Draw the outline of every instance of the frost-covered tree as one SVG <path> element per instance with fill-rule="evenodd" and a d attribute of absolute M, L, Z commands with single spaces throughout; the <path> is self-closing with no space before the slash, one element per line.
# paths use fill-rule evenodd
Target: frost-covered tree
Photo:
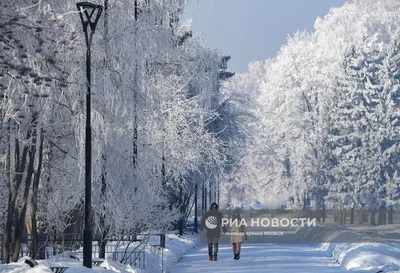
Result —
<path fill-rule="evenodd" d="M 333 208 L 381 209 L 398 202 L 398 185 L 397 132 L 398 103 L 397 98 L 397 45 L 399 21 L 395 11 L 399 8 L 399 2 L 390 0 L 386 1 L 357 0 L 338 8 L 332 9 L 326 17 L 316 19 L 314 32 L 299 32 L 289 39 L 279 52 L 277 57 L 266 62 L 264 74 L 258 79 L 260 92 L 259 99 L 262 111 L 257 117 L 261 125 L 255 137 L 257 151 L 245 168 L 260 183 L 250 183 L 262 195 L 282 195 L 291 207 L 304 208 L 312 204 L 316 209 L 322 209 L 326 206 Z M 251 193 L 244 198 L 251 198 Z"/>
<path fill-rule="evenodd" d="M 223 161 L 220 152 L 221 142 L 215 133 L 207 130 L 207 124 L 217 116 L 210 103 L 219 75 L 219 54 L 207 48 L 206 44 L 191 33 L 190 25 L 178 21 L 186 1 L 109 1 L 103 26 L 99 22 L 92 46 L 92 161 L 92 189 L 95 231 L 103 234 L 103 241 L 107 235 L 125 232 L 135 233 L 147 230 L 164 230 L 180 217 L 179 213 L 190 198 L 194 183 L 191 177 L 213 173 Z M 7 9 L 1 9 L 0 19 L 1 46 L 8 49 L 0 56 L 1 106 L 1 162 L 2 196 L 1 203 L 2 227 L 6 230 L 5 251 L 13 250 L 13 261 L 18 258 L 20 241 L 10 237 L 14 229 L 19 235 L 24 230 L 25 216 L 29 218 L 28 232 L 63 232 L 67 231 L 80 233 L 82 229 L 84 192 L 85 96 L 84 60 L 85 44 L 74 1 L 50 1 L 35 1 L 32 6 L 28 1 L 6 1 Z M 181 191 L 184 196 L 178 204 L 174 199 Z M 10 254 L 6 253 L 4 262 L 9 262 Z M 29 38 L 24 41 L 21 37 L 26 33 Z M 38 247 L 34 245 L 32 249 L 34 256 Z"/>
<path fill-rule="evenodd" d="M 369 52 L 361 51 L 354 47 L 345 59 L 344 67 L 345 75 L 342 84 L 338 88 L 336 100 L 337 104 L 332 113 L 333 120 L 332 135 L 333 159 L 335 163 L 332 169 L 333 182 L 330 187 L 328 198 L 333 198 L 335 202 L 345 207 L 354 209 L 355 206 L 361 209 L 376 209 L 378 197 L 380 180 L 380 133 L 383 128 L 381 121 L 383 117 L 379 115 L 380 97 L 382 93 L 382 87 L 380 83 L 379 74 L 382 58 L 373 49 Z"/>
<path fill-rule="evenodd" d="M 0 58 L 0 116 L 2 133 L 0 138 L 3 157 L 1 175 L 5 182 L 2 186 L 6 189 L 7 197 L 1 200 L 6 202 L 3 222 L 4 236 L 3 258 L 5 262 L 9 262 L 11 257 L 14 262 L 18 257 L 22 234 L 27 217 L 28 212 L 34 219 L 37 208 L 38 189 L 43 160 L 43 140 L 49 119 L 50 91 L 54 89 L 61 92 L 66 85 L 66 78 L 69 72 L 67 68 L 60 68 L 58 55 L 65 52 L 74 45 L 74 28 L 66 24 L 64 15 L 53 11 L 50 5 L 41 1 L 3 1 L 0 16 L 0 39 L 2 50 Z"/>

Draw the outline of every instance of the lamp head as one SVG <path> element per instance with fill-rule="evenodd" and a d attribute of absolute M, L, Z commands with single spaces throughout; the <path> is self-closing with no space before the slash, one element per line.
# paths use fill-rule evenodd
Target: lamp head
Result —
<path fill-rule="evenodd" d="M 83 26 L 85 32 L 87 31 L 87 27 L 90 26 L 91 31 L 94 33 L 98 21 L 101 15 L 103 8 L 101 5 L 96 4 L 89 2 L 79 2 L 76 4 L 78 9 Z"/>

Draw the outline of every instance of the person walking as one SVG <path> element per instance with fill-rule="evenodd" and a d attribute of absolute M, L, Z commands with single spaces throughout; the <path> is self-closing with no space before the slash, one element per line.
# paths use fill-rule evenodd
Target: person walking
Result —
<path fill-rule="evenodd" d="M 233 260 L 239 260 L 240 258 L 241 245 L 244 240 L 247 240 L 247 236 L 245 232 L 245 228 L 244 225 L 241 225 L 241 217 L 239 211 L 240 210 L 234 210 L 232 218 L 232 222 L 230 225 L 230 240 L 232 244 L 232 247 L 234 256 Z"/>
<path fill-rule="evenodd" d="M 218 245 L 222 230 L 222 217 L 223 217 L 222 213 L 218 211 L 218 204 L 214 202 L 211 205 L 210 209 L 202 218 L 201 226 L 201 230 L 206 229 L 206 234 L 208 245 L 209 261 L 217 261 L 218 249 Z"/>

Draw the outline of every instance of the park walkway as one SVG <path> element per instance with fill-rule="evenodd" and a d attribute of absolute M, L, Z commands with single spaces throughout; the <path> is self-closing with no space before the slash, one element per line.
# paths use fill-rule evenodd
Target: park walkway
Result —
<path fill-rule="evenodd" d="M 207 246 L 205 245 L 188 253 L 171 269 L 170 273 L 244 273 L 262 273 L 266 272 L 275 273 L 316 273 L 320 272 L 327 273 L 333 273 L 346 272 L 342 267 L 335 262 L 325 251 L 318 249 L 316 245 L 312 244 L 297 243 L 297 244 L 282 243 L 280 244 L 244 244 L 242 247 L 241 259 L 239 261 L 233 260 L 233 256 L 231 246 L 227 244 L 220 245 L 218 256 L 218 261 L 208 261 L 208 253 Z"/>

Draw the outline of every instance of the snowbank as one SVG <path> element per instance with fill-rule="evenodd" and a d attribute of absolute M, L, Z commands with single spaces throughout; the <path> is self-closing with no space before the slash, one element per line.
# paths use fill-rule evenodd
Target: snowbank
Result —
<path fill-rule="evenodd" d="M 186 235 L 182 236 L 171 234 L 166 236 L 166 242 L 165 240 L 166 247 L 162 250 L 156 247 L 146 247 L 146 259 L 145 266 L 146 272 L 153 273 L 163 272 L 162 269 L 168 273 L 175 263 L 179 261 L 187 251 L 193 248 L 199 244 L 199 238 L 198 234 L 193 233 Z M 158 237 L 150 238 L 150 245 L 158 245 Z"/>
<path fill-rule="evenodd" d="M 327 250 L 346 270 L 353 270 L 369 272 L 377 272 L 380 270 L 383 272 L 387 272 L 391 270 L 400 270 L 400 261 L 399 257 L 400 252 L 399 245 L 393 245 L 382 243 L 334 243 L 330 244 L 326 244 L 322 245 L 322 248 Z"/>
<path fill-rule="evenodd" d="M 391 242 L 383 239 L 391 234 L 398 233 L 399 225 L 393 225 L 381 226 L 372 228 L 367 226 L 354 226 L 322 225 L 322 224 L 314 228 L 302 228 L 297 232 L 310 241 L 320 244 L 321 249 L 326 251 L 340 264 L 347 270 L 361 272 L 381 272 L 400 271 L 400 243 Z M 378 238 L 382 238 L 382 242 L 373 242 L 372 238 Z"/>
<path fill-rule="evenodd" d="M 171 234 L 166 235 L 166 247 L 162 249 L 158 247 L 159 241 L 157 237 L 150 238 L 149 244 L 146 248 L 145 259 L 145 270 L 140 270 L 129 265 L 125 265 L 107 260 L 103 262 L 100 266 L 89 269 L 83 266 L 81 261 L 77 259 L 71 258 L 72 252 L 67 252 L 55 256 L 50 259 L 44 260 L 37 260 L 38 266 L 31 268 L 24 261 L 30 257 L 23 257 L 18 262 L 5 265 L 0 264 L 0 273 L 52 273 L 50 267 L 55 266 L 59 266 L 68 267 L 65 273 L 94 273 L 110 273 L 114 272 L 123 273 L 162 273 L 162 269 L 168 273 L 170 269 L 187 251 L 195 247 L 199 242 L 199 235 L 191 233 L 187 235 L 182 236 Z"/>

